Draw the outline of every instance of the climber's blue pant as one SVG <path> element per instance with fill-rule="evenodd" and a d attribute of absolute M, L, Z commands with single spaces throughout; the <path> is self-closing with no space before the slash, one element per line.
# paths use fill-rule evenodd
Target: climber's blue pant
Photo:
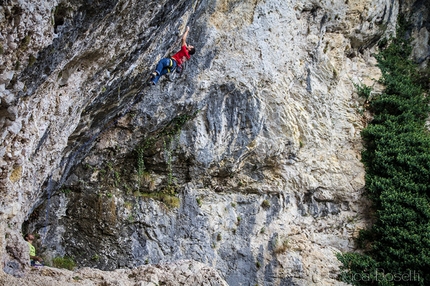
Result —
<path fill-rule="evenodd" d="M 152 80 L 154 84 L 156 84 L 160 78 L 162 76 L 170 72 L 173 72 L 177 66 L 176 61 L 170 58 L 162 58 L 158 63 L 156 68 L 156 72 L 157 74 L 153 80 Z"/>

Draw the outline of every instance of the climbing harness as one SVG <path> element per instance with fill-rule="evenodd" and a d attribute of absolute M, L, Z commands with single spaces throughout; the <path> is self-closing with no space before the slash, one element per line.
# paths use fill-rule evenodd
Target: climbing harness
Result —
<path fill-rule="evenodd" d="M 176 68 L 175 66 L 172 70 L 171 68 L 173 67 L 173 62 L 174 60 L 170 58 L 169 59 L 169 66 L 167 67 L 168 73 L 169 73 L 173 72 Z"/>
<path fill-rule="evenodd" d="M 187 62 L 183 62 L 181 65 L 177 65 L 173 71 L 166 74 L 166 75 L 169 81 L 174 81 L 177 77 L 181 77 L 184 70 Z M 175 71 L 177 72 L 172 72 Z"/>

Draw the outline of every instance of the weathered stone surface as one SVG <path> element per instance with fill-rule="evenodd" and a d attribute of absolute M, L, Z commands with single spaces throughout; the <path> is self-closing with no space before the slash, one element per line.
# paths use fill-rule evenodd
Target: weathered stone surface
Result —
<path fill-rule="evenodd" d="M 108 272 L 95 269 L 86 268 L 82 268 L 76 271 L 71 271 L 47 267 L 35 268 L 31 269 L 24 278 L 16 278 L 12 276 L 0 276 L 0 279 L 9 286 L 25 286 L 30 285 L 37 286 L 66 285 L 64 286 L 81 285 L 87 286 L 98 285 L 143 286 L 168 285 L 174 286 L 179 285 L 204 285 L 223 286 L 228 285 L 219 275 L 216 271 L 205 265 L 196 261 L 185 260 L 176 262 L 171 264 L 162 264 L 143 266 L 138 267 L 132 270 L 126 269 L 120 269 Z"/>
<path fill-rule="evenodd" d="M 67 284 L 92 285 L 106 281 L 113 285 L 151 285 L 165 280 L 167 284 L 253 285 L 343 285 L 336 280 L 338 265 L 334 253 L 354 249 L 353 239 L 368 222 L 368 203 L 361 197 L 364 186 L 364 169 L 360 162 L 361 132 L 368 118 L 362 113 L 364 100 L 354 93 L 354 82 L 372 85 L 377 93 L 382 88 L 374 82 L 381 74 L 372 55 L 380 38 L 393 35 L 397 14 L 401 11 L 416 21 L 410 35 L 416 35 L 414 58 L 425 66 L 428 61 L 428 4 L 406 0 L 401 8 L 398 1 L 385 0 L 313 1 L 303 0 L 233 1 L 135 1 L 29 1 L 7 0 L 0 6 L 0 101 L 0 231 L 0 256 L 3 267 L 0 278 L 9 283 L 39 285 Z M 198 50 L 176 79 L 163 78 L 157 86 L 147 87 L 145 81 L 157 60 L 176 51 L 186 24 L 191 26 L 189 40 Z M 138 267 L 131 270 L 100 271 L 84 268 L 75 273 L 50 268 L 30 271 L 25 280 L 11 277 L 24 275 L 28 258 L 21 232 L 32 231 L 39 235 L 37 249 L 49 262 L 53 257 L 67 255 L 73 257 L 81 267 L 89 266 L 106 270 Z M 179 202 L 171 197 L 155 199 L 156 194 L 173 191 Z M 144 165 L 144 175 L 138 176 L 139 163 Z M 182 282 L 182 273 L 195 280 Z M 164 265 L 140 266 L 148 263 Z"/>

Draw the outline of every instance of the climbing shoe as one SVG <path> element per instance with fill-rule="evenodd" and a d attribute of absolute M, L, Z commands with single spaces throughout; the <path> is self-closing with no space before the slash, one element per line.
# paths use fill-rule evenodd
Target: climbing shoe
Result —
<path fill-rule="evenodd" d="M 150 81 L 153 81 L 157 75 L 155 72 L 153 72 L 150 77 Z"/>

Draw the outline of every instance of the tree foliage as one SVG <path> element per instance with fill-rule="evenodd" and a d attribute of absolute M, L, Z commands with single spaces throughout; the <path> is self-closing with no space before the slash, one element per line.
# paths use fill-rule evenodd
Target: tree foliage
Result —
<path fill-rule="evenodd" d="M 360 233 L 357 244 L 363 248 L 363 253 L 348 253 L 338 254 L 338 258 L 342 263 L 340 279 L 354 285 L 430 285 L 430 135 L 424 124 L 429 115 L 429 100 L 425 95 L 428 91 L 428 82 L 422 79 L 429 76 L 429 72 L 425 76 L 409 58 L 411 48 L 407 40 L 403 37 L 406 24 L 400 21 L 397 37 L 377 55 L 378 64 L 382 72 L 381 82 L 385 85 L 384 93 L 370 101 L 370 109 L 374 115 L 374 119 L 362 132 L 364 147 L 362 154 L 362 160 L 366 170 L 365 184 L 367 194 L 374 204 L 376 219 L 372 227 Z"/>

